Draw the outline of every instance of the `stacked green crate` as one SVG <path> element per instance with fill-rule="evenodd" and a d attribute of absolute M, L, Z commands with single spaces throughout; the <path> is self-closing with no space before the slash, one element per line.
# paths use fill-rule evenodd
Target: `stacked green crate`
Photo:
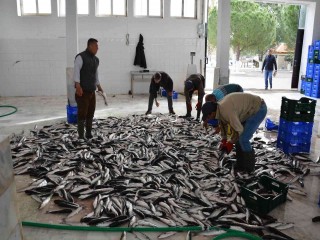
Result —
<path fill-rule="evenodd" d="M 282 97 L 281 113 L 280 117 L 277 142 L 277 147 L 283 150 L 285 154 L 294 153 L 304 152 L 306 153 L 310 151 L 310 147 L 315 110 L 316 104 L 316 100 L 311 99 L 304 97 L 299 100 L 292 100 L 285 97 Z"/>

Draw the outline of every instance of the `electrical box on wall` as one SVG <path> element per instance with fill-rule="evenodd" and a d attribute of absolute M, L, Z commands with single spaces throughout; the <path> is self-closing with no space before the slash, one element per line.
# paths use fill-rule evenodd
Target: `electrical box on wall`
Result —
<path fill-rule="evenodd" d="M 204 23 L 199 23 L 197 26 L 197 33 L 199 37 L 199 38 L 207 36 L 206 35 L 206 24 Z"/>

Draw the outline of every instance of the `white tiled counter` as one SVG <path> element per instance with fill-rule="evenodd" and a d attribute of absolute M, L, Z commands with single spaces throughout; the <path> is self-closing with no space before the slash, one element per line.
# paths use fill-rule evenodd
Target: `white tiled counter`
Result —
<path fill-rule="evenodd" d="M 15 187 L 13 168 L 9 138 L 6 136 L 0 134 L 0 232 L 1 234 L 0 239 L 7 240 L 18 240 L 23 239 L 22 234 L 22 229 L 18 214 L 18 211 L 16 195 L 16 185 Z"/>

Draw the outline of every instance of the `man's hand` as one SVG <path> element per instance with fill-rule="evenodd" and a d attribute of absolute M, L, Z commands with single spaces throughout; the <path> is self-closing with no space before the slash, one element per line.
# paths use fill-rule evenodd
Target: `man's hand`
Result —
<path fill-rule="evenodd" d="M 227 142 L 224 138 L 221 142 L 220 147 L 219 146 L 220 150 L 222 150 L 226 151 L 227 155 L 228 154 L 232 151 L 233 147 L 234 144 L 230 142 Z"/>
<path fill-rule="evenodd" d="M 160 104 L 159 103 L 156 99 L 155 102 L 155 103 L 158 108 Z"/>
<path fill-rule="evenodd" d="M 76 95 L 81 97 L 83 95 L 83 91 L 79 83 L 77 83 L 75 84 L 76 88 Z"/>
<path fill-rule="evenodd" d="M 196 107 L 195 105 L 196 110 L 200 110 L 201 108 L 201 104 L 202 106 L 201 102 L 197 102 Z"/>

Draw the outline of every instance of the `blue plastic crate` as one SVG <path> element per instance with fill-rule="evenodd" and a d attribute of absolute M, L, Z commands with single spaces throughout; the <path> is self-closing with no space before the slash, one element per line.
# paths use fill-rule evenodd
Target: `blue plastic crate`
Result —
<path fill-rule="evenodd" d="M 279 126 L 279 130 L 283 130 L 284 131 L 293 133 L 298 132 L 302 132 L 311 134 L 312 132 L 313 126 L 313 122 L 298 122 L 288 121 L 282 118 L 280 118 Z"/>
<path fill-rule="evenodd" d="M 287 154 L 292 153 L 309 153 L 310 151 L 310 141 L 309 143 L 293 144 L 288 143 L 283 141 L 284 140 L 278 139 L 277 142 L 277 148 L 281 149 L 283 152 Z"/>
<path fill-rule="evenodd" d="M 310 97 L 311 97 L 312 92 L 311 89 L 307 90 L 309 89 L 305 89 L 305 91 L 304 95 Z"/>
<path fill-rule="evenodd" d="M 208 120 L 208 124 L 213 127 L 217 127 L 219 123 L 220 122 L 216 119 L 210 119 L 212 120 Z"/>
<path fill-rule="evenodd" d="M 309 45 L 308 48 L 308 57 L 313 57 L 314 50 L 314 46 L 313 45 Z"/>
<path fill-rule="evenodd" d="M 265 124 L 265 128 L 270 131 L 273 130 L 278 130 L 279 126 L 280 125 L 278 125 L 271 120 L 272 119 L 266 118 Z"/>
<path fill-rule="evenodd" d="M 70 123 L 77 123 L 77 115 L 78 109 L 77 111 L 77 106 L 72 106 L 68 105 L 66 106 L 67 110 L 67 122 Z"/>
<path fill-rule="evenodd" d="M 313 49 L 320 49 L 320 40 L 315 40 L 313 45 Z"/>
<path fill-rule="evenodd" d="M 178 99 L 178 92 L 174 91 L 173 92 L 173 99 Z"/>
<path fill-rule="evenodd" d="M 278 133 L 278 139 L 279 139 L 284 142 L 288 143 L 292 145 L 302 144 L 309 143 L 311 140 L 312 133 L 298 132 L 288 132 L 283 130 L 279 130 Z"/>

